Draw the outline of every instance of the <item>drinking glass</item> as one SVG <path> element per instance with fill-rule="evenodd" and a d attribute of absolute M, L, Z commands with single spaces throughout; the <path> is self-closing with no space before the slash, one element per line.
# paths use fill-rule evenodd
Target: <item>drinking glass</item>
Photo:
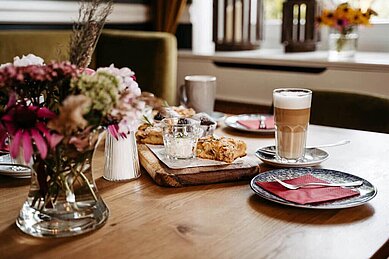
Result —
<path fill-rule="evenodd" d="M 168 158 L 173 159 L 188 159 L 196 157 L 196 148 L 198 139 L 201 135 L 202 131 L 200 127 L 200 121 L 195 120 L 188 118 L 166 118 L 162 120 L 163 136 L 165 151 Z"/>
<path fill-rule="evenodd" d="M 302 161 L 304 158 L 307 134 L 308 127 L 309 123 L 312 91 L 307 89 L 293 88 L 285 88 L 281 89 L 276 89 L 273 91 L 274 117 L 276 133 L 275 135 L 276 139 L 276 159 L 287 162 L 295 162 Z"/>

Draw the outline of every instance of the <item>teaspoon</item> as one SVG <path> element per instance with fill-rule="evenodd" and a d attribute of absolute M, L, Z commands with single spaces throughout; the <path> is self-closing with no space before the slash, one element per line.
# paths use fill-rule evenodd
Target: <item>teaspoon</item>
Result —
<path fill-rule="evenodd" d="M 325 144 L 313 146 L 306 147 L 306 149 L 311 149 L 327 147 L 333 147 L 348 144 L 352 141 L 349 140 L 343 140 L 335 143 Z M 275 155 L 276 149 L 275 151 L 275 146 L 268 146 L 270 147 L 262 148 L 261 148 L 256 151 L 264 154 L 267 155 Z"/>

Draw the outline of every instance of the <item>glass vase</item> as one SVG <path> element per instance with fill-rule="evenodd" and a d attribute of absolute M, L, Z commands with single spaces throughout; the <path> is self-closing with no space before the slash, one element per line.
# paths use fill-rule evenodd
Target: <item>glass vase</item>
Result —
<path fill-rule="evenodd" d="M 356 28 L 354 28 L 342 33 L 336 30 L 331 30 L 329 36 L 329 59 L 334 60 L 349 59 L 354 57 L 357 50 L 358 40 L 359 36 L 357 32 Z"/>
<path fill-rule="evenodd" d="M 111 181 L 120 181 L 131 180 L 139 178 L 141 174 L 138 155 L 135 134 L 135 132 L 131 132 L 124 138 L 120 137 L 117 139 L 107 132 L 106 136 L 105 149 L 105 154 L 104 179 Z"/>
<path fill-rule="evenodd" d="M 101 135 L 99 132 L 93 132 L 84 138 L 87 144 L 83 146 L 65 145 L 61 144 L 56 147 L 54 153 L 41 160 L 40 155 L 34 155 L 33 160 L 31 184 L 28 196 L 21 209 L 19 216 L 16 221 L 16 225 L 25 233 L 37 237 L 63 237 L 72 236 L 85 233 L 96 229 L 104 225 L 109 215 L 109 211 L 106 205 L 98 193 L 92 174 L 92 157 Z"/>

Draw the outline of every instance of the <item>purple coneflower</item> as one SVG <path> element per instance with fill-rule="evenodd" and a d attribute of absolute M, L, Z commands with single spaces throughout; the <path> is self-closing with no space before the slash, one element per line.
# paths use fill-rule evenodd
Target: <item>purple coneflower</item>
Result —
<path fill-rule="evenodd" d="M 55 113 L 44 107 L 28 106 L 21 104 L 13 104 L 8 107 L 5 114 L 1 119 L 8 133 L 12 138 L 12 143 L 10 143 L 10 155 L 15 158 L 19 155 L 20 149 L 22 146 L 25 163 L 28 163 L 32 157 L 33 151 L 33 143 L 36 146 L 42 159 L 46 158 L 48 151 L 48 147 L 53 148 L 61 141 L 62 136 L 50 133 L 46 125 L 46 121 L 55 117 Z"/>

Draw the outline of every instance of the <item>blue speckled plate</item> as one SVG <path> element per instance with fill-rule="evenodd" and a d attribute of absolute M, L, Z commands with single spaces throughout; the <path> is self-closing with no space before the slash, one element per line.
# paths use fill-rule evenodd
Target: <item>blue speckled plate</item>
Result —
<path fill-rule="evenodd" d="M 252 189 L 256 194 L 265 199 L 282 204 L 295 207 L 314 209 L 340 209 L 358 206 L 367 202 L 376 196 L 377 190 L 370 182 L 357 176 L 338 171 L 326 169 L 302 168 L 290 168 L 286 169 L 278 169 L 265 172 L 254 177 L 251 181 L 250 185 Z M 315 177 L 333 183 L 338 183 L 356 181 L 362 180 L 364 183 L 360 186 L 352 189 L 359 191 L 361 195 L 339 200 L 320 203 L 302 205 L 288 201 L 276 196 L 260 187 L 254 182 L 272 182 L 275 180 L 271 177 L 274 176 L 281 180 L 285 180 L 295 178 L 307 174 L 311 174 Z"/>

